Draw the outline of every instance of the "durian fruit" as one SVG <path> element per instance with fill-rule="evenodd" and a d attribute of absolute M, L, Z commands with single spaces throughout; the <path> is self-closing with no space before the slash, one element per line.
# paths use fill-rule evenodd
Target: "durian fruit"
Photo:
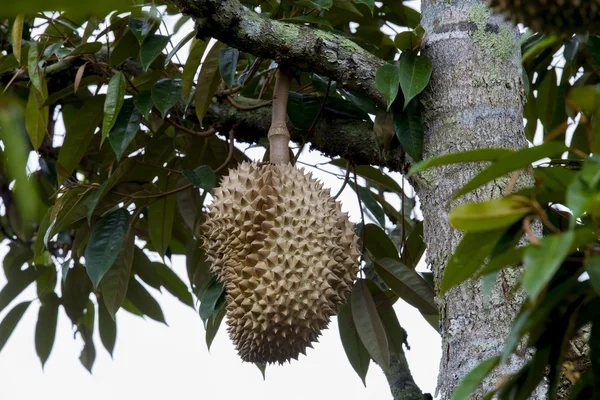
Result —
<path fill-rule="evenodd" d="M 521 23 L 535 31 L 550 33 L 554 32 L 573 33 L 596 32 L 600 31 L 600 0 L 488 0 L 489 7 L 497 13 L 502 14 L 515 23 Z"/>
<path fill-rule="evenodd" d="M 241 358 L 248 362 L 268 363 L 283 362 L 294 359 L 315 341 L 350 291 L 358 270 L 358 256 L 357 239 L 352 225 L 337 203 L 316 179 L 289 164 L 260 164 L 244 162 L 222 179 L 221 185 L 214 190 L 214 199 L 203 227 L 204 236 L 203 245 L 207 259 L 212 265 L 211 270 L 224 285 L 226 292 L 226 309 L 228 332 Z"/>

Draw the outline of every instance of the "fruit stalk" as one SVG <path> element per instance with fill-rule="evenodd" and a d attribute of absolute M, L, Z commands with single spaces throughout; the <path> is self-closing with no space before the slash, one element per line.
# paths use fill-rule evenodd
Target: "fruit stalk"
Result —
<path fill-rule="evenodd" d="M 270 162 L 276 164 L 286 164 L 290 162 L 289 155 L 289 145 L 290 135 L 286 125 L 287 117 L 287 105 L 290 83 L 290 70 L 280 66 L 277 73 L 275 84 L 273 97 L 272 120 L 268 134 L 268 138 L 270 146 Z"/>

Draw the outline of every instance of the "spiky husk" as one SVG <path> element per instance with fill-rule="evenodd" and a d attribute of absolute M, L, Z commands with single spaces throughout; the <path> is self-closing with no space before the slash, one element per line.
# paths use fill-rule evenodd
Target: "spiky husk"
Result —
<path fill-rule="evenodd" d="M 294 359 L 316 340 L 349 292 L 358 271 L 358 258 L 357 239 L 352 225 L 337 203 L 317 180 L 291 165 L 259 165 L 245 162 L 223 179 L 219 188 L 214 190 L 214 199 L 203 227 L 204 235 L 203 246 L 212 271 L 226 288 L 228 332 L 241 358 L 246 362 L 279 363 Z"/>
<path fill-rule="evenodd" d="M 600 32 L 600 0 L 488 0 L 489 7 L 497 13 L 502 14 L 515 23 L 521 23 L 535 31 L 542 32 L 582 33 L 589 31 Z"/>

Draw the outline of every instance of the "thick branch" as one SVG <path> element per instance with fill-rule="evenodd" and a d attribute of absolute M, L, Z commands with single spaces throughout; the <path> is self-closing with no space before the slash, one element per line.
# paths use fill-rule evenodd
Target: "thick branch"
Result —
<path fill-rule="evenodd" d="M 350 40 L 335 34 L 299 25 L 264 18 L 252 11 L 247 10 L 238 0 L 172 0 L 183 12 L 195 19 L 198 36 L 203 37 L 211 36 L 226 44 L 252 54 L 292 65 L 296 68 L 325 75 L 337 81 L 340 86 L 363 93 L 382 106 L 387 105 L 383 94 L 377 90 L 375 83 L 375 72 L 385 62 L 369 53 Z"/>
<path fill-rule="evenodd" d="M 310 138 L 311 148 L 319 151 L 328 156 L 334 157 L 339 156 L 353 161 L 358 164 L 383 165 L 394 171 L 406 171 L 408 167 L 402 148 L 398 145 L 383 159 L 380 154 L 372 128 L 372 123 L 348 118 L 337 118 L 329 114 L 324 114 L 324 118 L 320 118 Z M 227 132 L 234 124 L 239 124 L 236 133 L 236 140 L 249 143 L 255 143 L 262 137 L 266 137 L 271 123 L 271 108 L 265 107 L 250 111 L 239 111 L 225 100 L 221 100 L 211 105 L 204 119 L 204 124 L 213 124 L 217 123 L 223 126 L 222 132 Z M 288 120 L 288 127 L 292 140 L 301 144 L 304 140 L 304 133 L 295 129 Z M 193 110 L 187 112 L 193 114 Z"/>

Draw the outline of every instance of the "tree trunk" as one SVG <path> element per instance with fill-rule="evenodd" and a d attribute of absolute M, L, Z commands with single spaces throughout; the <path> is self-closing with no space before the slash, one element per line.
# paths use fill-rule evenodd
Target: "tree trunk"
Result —
<path fill-rule="evenodd" d="M 422 5 L 422 24 L 426 31 L 423 50 L 433 63 L 432 77 L 428 88 L 422 97 L 425 126 L 425 158 L 485 147 L 523 148 L 527 146 L 523 131 L 523 97 L 518 30 L 503 21 L 501 17 L 492 15 L 482 1 L 473 0 L 423 0 Z M 437 390 L 440 400 L 449 399 L 453 390 L 467 373 L 485 359 L 500 354 L 513 319 L 523 298 L 521 293 L 511 294 L 510 289 L 518 277 L 503 271 L 498 277 L 487 303 L 483 301 L 481 281 L 469 281 L 437 298 L 440 315 L 442 350 Z M 468 194 L 457 201 L 451 201 L 453 194 L 484 167 L 480 164 L 456 164 L 426 171 L 420 175 L 415 185 L 421 199 L 428 256 L 427 260 L 439 285 L 445 264 L 463 235 L 448 224 L 448 212 L 461 202 L 480 201 L 502 196 L 510 178 L 504 178 Z M 500 366 L 472 398 L 479 399 L 507 373 L 515 371 L 522 363 L 516 356 L 508 366 Z M 522 173 L 515 187 L 531 183 L 531 175 Z M 543 395 L 541 387 L 532 398 L 541 399 Z"/>

